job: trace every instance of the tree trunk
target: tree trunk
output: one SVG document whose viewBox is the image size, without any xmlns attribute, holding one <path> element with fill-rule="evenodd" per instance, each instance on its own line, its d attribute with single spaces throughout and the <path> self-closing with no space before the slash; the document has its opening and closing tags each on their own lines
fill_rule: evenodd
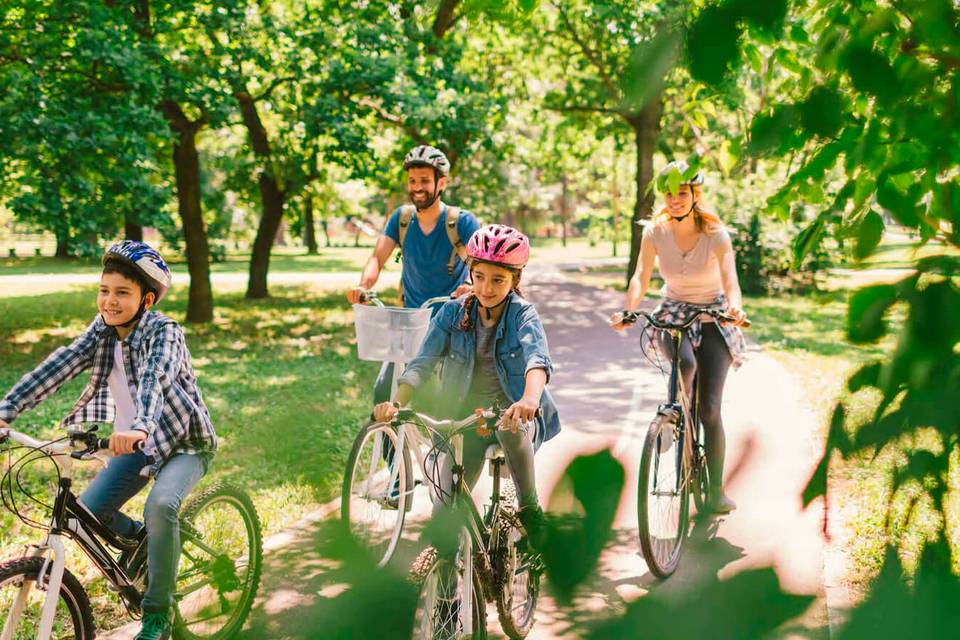
<svg viewBox="0 0 960 640">
<path fill-rule="evenodd" d="M 567 223 L 569 216 L 568 200 L 569 196 L 569 180 L 565 171 L 562 177 L 561 210 L 561 243 L 563 247 L 567 247 Z"/>
<path fill-rule="evenodd" d="M 326 248 L 330 248 L 332 245 L 331 238 L 329 232 L 329 224 L 327 219 L 321 219 L 320 223 L 325 239 L 325 244 Z"/>
<path fill-rule="evenodd" d="M 126 215 L 124 225 L 124 233 L 125 239 L 141 242 L 143 241 L 143 227 L 136 221 Z"/>
<path fill-rule="evenodd" d="M 56 232 L 56 243 L 55 258 L 68 258 L 72 256 L 72 245 L 70 235 L 68 230 L 61 230 Z"/>
<path fill-rule="evenodd" d="M 205 123 L 205 118 L 195 121 L 190 121 L 179 105 L 173 102 L 164 102 L 162 109 L 177 137 L 173 150 L 178 208 L 182 220 L 190 278 L 190 285 L 186 321 L 193 323 L 207 323 L 213 320 L 213 299 L 210 279 L 209 246 L 202 215 L 199 162 L 195 136 Z"/>
<path fill-rule="evenodd" d="M 653 191 L 644 196 L 648 184 L 653 180 L 653 155 L 660 130 L 660 121 L 662 106 L 662 95 L 658 92 L 647 103 L 641 112 L 626 119 L 634 131 L 637 162 L 637 169 L 635 178 L 636 186 L 636 199 L 630 231 L 631 242 L 630 257 L 626 279 L 628 284 L 637 266 L 643 230 L 640 222 L 651 218 L 655 195 Z"/>
<path fill-rule="evenodd" d="M 612 256 L 617 258 L 617 248 L 619 237 L 618 225 L 619 221 L 619 197 L 617 173 L 617 158 L 616 141 L 614 140 L 612 152 L 611 197 L 612 235 Z"/>
<path fill-rule="evenodd" d="M 307 247 L 308 255 L 315 255 L 319 252 L 316 238 L 315 227 L 313 203 L 313 197 L 309 193 L 304 196 L 304 243 Z"/>
<path fill-rule="evenodd" d="M 268 135 L 256 109 L 256 103 L 250 94 L 245 91 L 240 91 L 235 94 L 240 106 L 241 114 L 248 133 L 249 140 L 255 155 L 260 161 L 262 166 L 258 183 L 261 199 L 262 213 L 254 243 L 250 263 L 248 285 L 246 297 L 250 299 L 260 299 L 268 296 L 267 279 L 271 252 L 283 215 L 285 200 L 285 193 L 280 187 L 274 172 Z"/>
</svg>

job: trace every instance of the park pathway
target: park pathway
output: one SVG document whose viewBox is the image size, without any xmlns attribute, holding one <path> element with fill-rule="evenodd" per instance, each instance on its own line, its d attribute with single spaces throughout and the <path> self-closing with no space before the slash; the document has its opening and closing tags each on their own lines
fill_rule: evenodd
<svg viewBox="0 0 960 640">
<path fill-rule="evenodd" d="M 536 303 L 545 326 L 556 370 L 550 386 L 559 406 L 564 431 L 540 450 L 537 457 L 538 486 L 544 503 L 570 461 L 578 456 L 609 448 L 626 471 L 626 484 L 608 545 L 601 556 L 598 573 L 581 589 L 574 606 L 560 609 L 544 589 L 531 639 L 574 638 L 584 621 L 622 610 L 625 604 L 654 591 L 682 590 L 705 580 L 723 579 L 747 568 L 773 566 L 784 591 L 817 596 L 807 613 L 791 623 L 786 638 L 828 638 L 834 611 L 830 603 L 840 591 L 821 532 L 823 514 L 820 500 L 802 510 L 800 495 L 818 459 L 818 428 L 801 395 L 800 387 L 780 364 L 754 345 L 744 366 L 729 376 L 723 405 L 728 442 L 728 491 L 740 508 L 717 523 L 716 533 L 699 554 L 687 553 L 677 573 L 664 583 L 656 580 L 646 569 L 637 540 L 636 483 L 643 433 L 666 389 L 661 373 L 641 359 L 637 333 L 615 333 L 606 326 L 607 315 L 622 307 L 622 294 L 577 283 L 555 268 L 530 272 L 525 285 L 527 296 Z M 333 502 L 295 528 L 268 540 L 264 580 L 244 638 L 320 638 L 334 611 L 334 599 L 344 589 L 332 576 L 337 564 L 319 555 L 317 541 L 328 535 L 330 519 L 338 514 Z M 487 613 L 492 635 L 501 637 L 493 607 Z M 398 553 L 407 560 L 417 551 L 411 541 Z M 130 627 L 109 637 L 114 640 L 131 637 Z M 427 515 L 419 509 L 410 516 L 420 522 Z"/>
</svg>

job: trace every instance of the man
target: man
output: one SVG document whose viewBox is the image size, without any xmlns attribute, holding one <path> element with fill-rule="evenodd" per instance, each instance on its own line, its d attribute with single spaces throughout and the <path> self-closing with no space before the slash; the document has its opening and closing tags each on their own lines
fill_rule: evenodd
<svg viewBox="0 0 960 640">
<path fill-rule="evenodd" d="M 458 296 L 470 290 L 465 259 L 467 241 L 481 226 L 471 213 L 446 204 L 440 199 L 448 181 L 450 163 L 442 151 L 427 145 L 420 145 L 405 156 L 403 166 L 407 173 L 407 190 L 413 204 L 397 208 L 388 219 L 386 226 L 362 272 L 359 285 L 348 292 L 347 297 L 351 304 L 359 303 L 362 292 L 374 287 L 384 265 L 396 248 L 400 247 L 402 257 L 401 296 L 405 307 L 418 307 L 431 298 L 451 295 Z M 376 403 L 389 400 L 393 366 L 385 365 L 378 378 L 374 394 Z"/>
</svg>

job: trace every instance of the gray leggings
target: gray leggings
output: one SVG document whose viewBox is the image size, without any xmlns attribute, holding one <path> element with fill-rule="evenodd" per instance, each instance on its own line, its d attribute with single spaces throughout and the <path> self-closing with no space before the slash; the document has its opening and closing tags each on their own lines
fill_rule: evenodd
<svg viewBox="0 0 960 640">
<path fill-rule="evenodd" d="M 526 433 L 498 430 L 483 439 L 474 431 L 464 434 L 463 460 L 464 472 L 464 483 L 472 490 L 483 468 L 484 456 L 487 447 L 498 441 L 503 450 L 515 485 L 517 489 L 520 506 L 533 506 L 538 504 L 535 480 L 534 451 L 533 445 L 534 425 Z M 443 455 L 440 472 L 440 485 L 443 491 L 443 496 L 448 496 L 452 489 L 452 477 L 453 457 L 449 453 Z M 438 501 L 434 506 L 434 515 L 445 505 L 444 501 Z"/>
<path fill-rule="evenodd" d="M 703 322 L 701 343 L 695 354 L 690 341 L 685 338 L 680 346 L 680 365 L 685 389 L 691 392 L 695 373 L 699 372 L 699 388 L 700 418 L 706 434 L 706 449 L 708 468 L 713 485 L 718 491 L 722 491 L 724 459 L 725 455 L 725 438 L 721 415 L 722 395 L 725 382 L 732 360 L 728 347 L 715 322 Z M 658 332 L 659 345 L 668 356 L 673 357 L 673 341 L 669 334 Z"/>
</svg>

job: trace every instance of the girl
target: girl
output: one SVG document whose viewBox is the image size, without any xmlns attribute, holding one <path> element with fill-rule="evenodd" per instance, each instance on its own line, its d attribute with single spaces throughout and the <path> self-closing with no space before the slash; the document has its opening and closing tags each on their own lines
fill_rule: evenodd
<svg viewBox="0 0 960 640">
<path fill-rule="evenodd" d="M 419 353 L 399 379 L 398 401 L 402 406 L 411 400 L 416 389 L 429 379 L 436 365 L 440 364 L 438 412 L 442 417 L 461 419 L 477 408 L 488 408 L 496 403 L 507 408 L 503 414 L 502 428 L 483 438 L 474 431 L 465 435 L 463 456 L 464 480 L 472 488 L 482 469 L 486 447 L 498 441 L 504 450 L 519 495 L 521 520 L 534 547 L 543 543 L 543 517 L 536 491 L 534 467 L 534 451 L 540 444 L 556 435 L 560 429 L 556 407 L 545 387 L 552 370 L 545 334 L 535 307 L 524 299 L 519 289 L 522 271 L 529 258 L 529 241 L 521 232 L 503 225 L 489 225 L 477 231 L 469 240 L 467 249 L 468 263 L 474 286 L 473 293 L 445 304 L 435 316 Z M 390 421 L 398 412 L 392 403 L 380 403 L 373 408 L 376 421 Z M 445 492 L 452 489 L 452 458 L 446 454 L 442 465 L 441 484 Z M 536 418 L 535 426 L 523 432 L 517 427 Z"/>
<path fill-rule="evenodd" d="M 673 160 L 657 177 L 657 187 L 664 196 L 665 206 L 644 231 L 638 264 L 627 291 L 625 311 L 636 311 L 647 292 L 655 260 L 659 260 L 659 271 L 664 280 L 663 302 L 653 313 L 665 322 L 683 322 L 704 307 L 722 309 L 737 319 L 736 325 L 720 325 L 705 313 L 689 330 L 688 339 L 682 342 L 680 357 L 681 369 L 686 389 L 691 390 L 694 375 L 698 370 L 701 421 L 706 433 L 707 461 L 713 489 L 712 501 L 715 513 L 728 513 L 737 507 L 723 491 L 723 473 L 725 442 L 721 413 L 723 387 L 731 363 L 738 367 L 742 360 L 743 338 L 738 327 L 745 320 L 732 243 L 718 216 L 702 207 L 703 174 L 699 171 L 692 174 L 686 162 Z M 673 343 L 658 332 L 659 348 L 672 358 Z M 626 326 L 617 318 L 613 326 L 617 331 Z M 671 177 L 677 186 L 670 188 Z"/>
</svg>

